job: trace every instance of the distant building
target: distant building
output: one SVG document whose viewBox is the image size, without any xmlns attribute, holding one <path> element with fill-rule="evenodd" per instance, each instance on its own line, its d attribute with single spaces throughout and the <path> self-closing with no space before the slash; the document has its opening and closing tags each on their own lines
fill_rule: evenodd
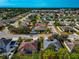
<svg viewBox="0 0 79 59">
<path fill-rule="evenodd" d="M 55 21 L 49 21 L 48 26 L 52 26 L 54 22 Z"/>
<path fill-rule="evenodd" d="M 71 42 L 72 41 L 79 40 L 79 35 L 75 34 L 77 33 L 72 33 L 74 34 L 69 35 L 68 38 Z"/>
<path fill-rule="evenodd" d="M 4 27 L 6 25 L 4 23 L 0 21 L 0 28 Z"/>
</svg>

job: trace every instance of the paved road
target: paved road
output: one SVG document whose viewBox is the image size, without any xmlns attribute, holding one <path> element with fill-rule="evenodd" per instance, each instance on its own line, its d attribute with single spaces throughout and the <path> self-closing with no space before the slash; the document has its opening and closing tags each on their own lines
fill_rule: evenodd
<svg viewBox="0 0 79 59">
<path fill-rule="evenodd" d="M 14 34 L 9 34 L 2 32 L 0 32 L 0 38 L 8 38 L 9 39 L 14 37 L 18 37 L 27 38 L 33 38 L 35 41 L 38 37 L 42 37 L 40 36 L 45 37 L 49 36 L 49 34 L 31 34 L 21 35 L 17 34 L 13 35 Z"/>
</svg>

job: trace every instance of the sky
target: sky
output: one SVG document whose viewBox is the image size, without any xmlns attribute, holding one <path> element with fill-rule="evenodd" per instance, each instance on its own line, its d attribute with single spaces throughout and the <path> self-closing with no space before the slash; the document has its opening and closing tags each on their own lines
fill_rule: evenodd
<svg viewBox="0 0 79 59">
<path fill-rule="evenodd" d="M 8 7 L 13 7 L 18 8 L 16 7 L 25 8 L 78 8 L 79 6 L 79 0 L 0 0 L 0 6 L 1 8 Z"/>
</svg>

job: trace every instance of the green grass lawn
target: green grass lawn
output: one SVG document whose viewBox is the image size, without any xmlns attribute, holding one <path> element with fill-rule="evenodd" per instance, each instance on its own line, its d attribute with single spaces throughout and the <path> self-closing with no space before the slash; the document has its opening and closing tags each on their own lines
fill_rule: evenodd
<svg viewBox="0 0 79 59">
<path fill-rule="evenodd" d="M 1 55 L 0 58 L 1 59 L 2 59 Z"/>
<path fill-rule="evenodd" d="M 36 53 L 34 54 L 33 55 L 33 59 L 40 59 L 41 58 L 41 54 L 40 53 Z"/>
<path fill-rule="evenodd" d="M 12 59 L 40 59 L 40 53 L 35 53 L 31 55 L 31 54 L 20 55 L 19 53 L 17 54 L 15 54 Z"/>
<path fill-rule="evenodd" d="M 7 57 L 3 56 L 0 56 L 0 59 L 5 59 Z"/>
</svg>

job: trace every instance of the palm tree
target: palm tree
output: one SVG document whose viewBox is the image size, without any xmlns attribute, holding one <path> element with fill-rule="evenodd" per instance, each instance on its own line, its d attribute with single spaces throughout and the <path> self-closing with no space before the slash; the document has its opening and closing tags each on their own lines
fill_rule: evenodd
<svg viewBox="0 0 79 59">
<path fill-rule="evenodd" d="M 60 59 L 64 59 L 64 55 L 67 53 L 68 53 L 66 48 L 60 48 L 57 53 L 57 54 L 59 58 Z"/>
<path fill-rule="evenodd" d="M 71 59 L 79 59 L 79 54 L 77 53 L 72 53 L 70 56 Z"/>
<path fill-rule="evenodd" d="M 74 50 L 74 52 L 79 53 L 79 45 L 75 45 Z"/>
<path fill-rule="evenodd" d="M 62 34 L 64 35 L 54 34 L 53 37 L 58 40 L 62 42 L 65 40 L 67 40 L 68 35 L 66 35 Z"/>
<path fill-rule="evenodd" d="M 71 59 L 70 56 L 69 52 L 68 54 L 67 52 L 64 56 L 64 59 Z"/>
</svg>

